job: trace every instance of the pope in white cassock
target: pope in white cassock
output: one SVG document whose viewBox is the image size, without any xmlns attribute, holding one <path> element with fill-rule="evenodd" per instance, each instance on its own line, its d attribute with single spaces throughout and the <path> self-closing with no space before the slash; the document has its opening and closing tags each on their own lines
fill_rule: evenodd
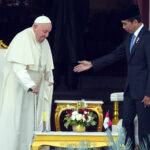
<svg viewBox="0 0 150 150">
<path fill-rule="evenodd" d="M 6 53 L 5 57 L 7 61 L 4 72 L 4 79 L 0 96 L 0 150 L 30 150 L 31 145 L 34 131 L 34 103 L 35 97 L 37 100 L 36 107 L 37 111 L 36 116 L 37 120 L 35 125 L 37 126 L 37 131 L 41 131 L 43 126 L 43 111 L 46 111 L 47 116 L 46 125 L 47 130 L 50 130 L 50 118 L 51 106 L 53 87 L 53 76 L 52 72 L 53 68 L 53 61 L 50 47 L 46 39 L 48 36 L 52 28 L 51 22 L 49 18 L 45 16 L 41 16 L 36 18 L 32 27 L 24 30 L 16 35 L 10 44 Z"/>
</svg>

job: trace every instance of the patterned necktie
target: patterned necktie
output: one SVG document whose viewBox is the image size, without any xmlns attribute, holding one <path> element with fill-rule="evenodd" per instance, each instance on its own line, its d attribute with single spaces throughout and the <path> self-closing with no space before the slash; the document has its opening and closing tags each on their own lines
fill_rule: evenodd
<svg viewBox="0 0 150 150">
<path fill-rule="evenodd" d="M 132 37 L 130 45 L 130 53 L 131 53 L 133 45 L 134 45 L 134 40 L 136 36 L 133 34 Z"/>
</svg>

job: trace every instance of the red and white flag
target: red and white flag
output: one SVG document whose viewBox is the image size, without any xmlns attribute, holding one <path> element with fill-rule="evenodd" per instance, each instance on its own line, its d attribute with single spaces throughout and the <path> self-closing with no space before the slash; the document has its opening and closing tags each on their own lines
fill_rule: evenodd
<svg viewBox="0 0 150 150">
<path fill-rule="evenodd" d="M 109 117 L 109 110 L 106 114 L 103 125 L 106 130 L 110 125 L 111 127 L 112 123 L 112 122 Z"/>
</svg>

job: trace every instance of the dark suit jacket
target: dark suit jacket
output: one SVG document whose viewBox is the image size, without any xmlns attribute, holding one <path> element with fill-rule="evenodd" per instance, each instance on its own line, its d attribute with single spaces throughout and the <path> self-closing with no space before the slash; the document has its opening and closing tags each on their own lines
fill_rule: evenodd
<svg viewBox="0 0 150 150">
<path fill-rule="evenodd" d="M 127 79 L 124 93 L 128 89 L 130 89 L 130 92 L 133 99 L 143 99 L 144 96 L 150 96 L 150 32 L 144 27 L 143 27 L 135 41 L 133 48 L 132 47 L 132 51 L 130 54 L 130 44 L 132 35 L 130 34 L 124 42 L 115 50 L 111 53 L 100 58 L 96 59 L 93 61 L 92 62 L 94 69 L 95 70 L 100 69 L 104 67 L 125 57 L 127 58 L 128 70 Z"/>
</svg>

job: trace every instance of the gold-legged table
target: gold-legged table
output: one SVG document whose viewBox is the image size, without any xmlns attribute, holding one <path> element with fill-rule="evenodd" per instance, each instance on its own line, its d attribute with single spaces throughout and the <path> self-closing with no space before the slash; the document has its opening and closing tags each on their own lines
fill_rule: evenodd
<svg viewBox="0 0 150 150">
<path fill-rule="evenodd" d="M 55 116 L 55 123 L 56 131 L 60 131 L 61 130 L 60 127 L 60 117 L 62 112 L 66 110 L 67 110 L 67 105 L 74 106 L 76 106 L 77 102 L 77 100 L 72 101 L 68 100 L 55 100 L 56 105 Z M 103 101 L 91 101 L 93 100 L 89 101 L 90 100 L 86 101 L 85 101 L 87 105 L 87 108 L 90 109 L 95 112 L 98 116 L 98 127 L 97 131 L 100 132 L 102 131 L 103 121 L 103 112 L 102 107 Z"/>
<path fill-rule="evenodd" d="M 109 140 L 107 134 L 103 132 L 86 132 L 82 133 L 74 132 L 64 132 L 60 131 L 58 132 L 53 131 L 49 132 L 35 132 L 35 139 L 32 144 L 32 150 L 39 150 L 41 146 L 49 146 L 62 147 L 66 147 L 70 145 L 77 148 L 79 145 L 81 141 L 88 141 L 89 143 L 88 142 L 90 148 L 103 147 L 108 146 L 108 142 Z M 112 133 L 114 140 L 116 141 L 118 137 L 118 134 L 116 133 Z"/>
</svg>

